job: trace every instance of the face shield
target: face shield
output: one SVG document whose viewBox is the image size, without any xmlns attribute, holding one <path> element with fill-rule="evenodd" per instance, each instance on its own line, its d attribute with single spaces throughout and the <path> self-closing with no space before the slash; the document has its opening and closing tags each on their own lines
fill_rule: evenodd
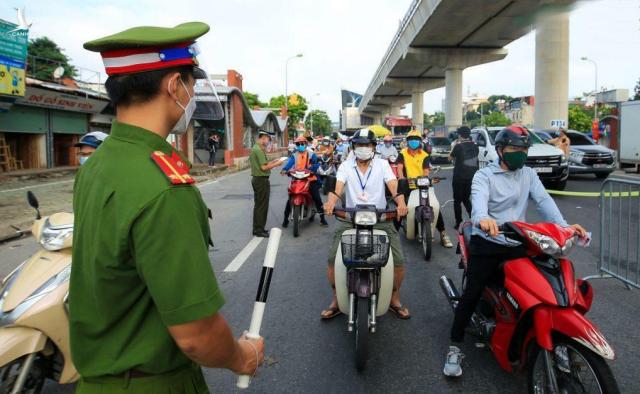
<svg viewBox="0 0 640 394">
<path fill-rule="evenodd" d="M 194 73 L 195 83 L 194 87 L 196 102 L 196 108 L 192 118 L 199 120 L 221 120 L 224 116 L 224 112 L 216 89 L 208 73 L 202 67 L 194 67 Z"/>
</svg>

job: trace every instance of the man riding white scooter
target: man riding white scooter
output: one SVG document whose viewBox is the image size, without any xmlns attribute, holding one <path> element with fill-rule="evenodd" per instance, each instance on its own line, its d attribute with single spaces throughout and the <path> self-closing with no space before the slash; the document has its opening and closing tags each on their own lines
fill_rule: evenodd
<svg viewBox="0 0 640 394">
<path fill-rule="evenodd" d="M 407 136 L 407 148 L 403 149 L 398 157 L 398 176 L 400 179 L 405 178 L 415 178 L 423 176 L 429 176 L 430 172 L 430 155 L 426 151 L 422 149 L 422 135 L 416 130 L 411 130 Z M 436 227 L 440 234 L 441 245 L 447 248 L 452 248 L 453 244 L 446 233 L 442 212 L 440 211 L 436 220 Z M 415 206 L 409 206 L 409 210 L 415 210 Z M 408 200 L 409 196 L 407 194 L 404 199 Z"/>
<path fill-rule="evenodd" d="M 533 200 L 543 220 L 564 226 L 568 226 L 553 199 L 549 196 L 534 170 L 525 166 L 528 150 L 531 145 L 531 138 L 526 128 L 514 124 L 499 132 L 495 140 L 498 159 L 476 173 L 472 183 L 472 221 L 474 226 L 469 247 L 470 258 L 464 292 L 457 306 L 451 333 L 451 342 L 443 371 L 446 376 L 455 377 L 462 375 L 461 362 L 464 356 L 460 349 L 464 338 L 464 332 L 475 310 L 483 290 L 503 261 L 525 256 L 525 247 L 515 246 L 499 233 L 499 224 L 515 221 L 525 221 L 528 199 Z M 581 237 L 586 236 L 586 231 L 581 225 L 571 225 Z"/>
<path fill-rule="evenodd" d="M 356 132 L 351 140 L 355 158 L 346 160 L 339 168 L 336 177 L 336 183 L 335 192 L 330 193 L 327 202 L 324 207 L 325 214 L 332 215 L 339 197 L 345 192 L 346 196 L 345 208 L 353 208 L 358 204 L 368 204 L 375 205 L 377 209 L 385 209 L 387 204 L 385 196 L 385 184 L 389 189 L 397 205 L 397 217 L 404 217 L 407 213 L 407 209 L 403 195 L 397 192 L 398 182 L 386 160 L 374 158 L 376 142 L 375 134 L 370 129 L 363 129 Z M 394 276 L 393 291 L 389 310 L 401 319 L 409 319 L 411 315 L 406 307 L 401 304 L 399 293 L 404 274 L 404 256 L 400 245 L 399 234 L 391 222 L 383 222 L 375 224 L 374 228 L 384 230 L 387 234 L 390 240 L 394 266 Z M 335 275 L 334 266 L 335 258 L 342 233 L 351 226 L 344 226 L 337 227 L 328 258 L 328 277 L 333 290 L 333 298 L 330 307 L 321 313 L 321 319 L 330 319 L 340 314 L 337 303 L 335 292 Z"/>
</svg>

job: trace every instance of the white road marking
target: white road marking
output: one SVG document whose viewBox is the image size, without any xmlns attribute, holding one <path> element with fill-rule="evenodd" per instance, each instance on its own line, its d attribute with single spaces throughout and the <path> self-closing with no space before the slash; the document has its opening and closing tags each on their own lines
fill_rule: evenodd
<svg viewBox="0 0 640 394">
<path fill-rule="evenodd" d="M 244 263 L 253 252 L 257 248 L 264 238 L 262 237 L 254 237 L 240 252 L 229 264 L 224 270 L 224 272 L 236 272 Z"/>
<path fill-rule="evenodd" d="M 24 190 L 41 187 L 49 186 L 57 184 L 69 183 L 75 181 L 72 179 L 70 180 L 60 181 L 47 183 L 43 184 L 38 184 L 30 186 L 13 189 L 5 190 L 0 190 L 0 193 L 10 192 Z"/>
</svg>

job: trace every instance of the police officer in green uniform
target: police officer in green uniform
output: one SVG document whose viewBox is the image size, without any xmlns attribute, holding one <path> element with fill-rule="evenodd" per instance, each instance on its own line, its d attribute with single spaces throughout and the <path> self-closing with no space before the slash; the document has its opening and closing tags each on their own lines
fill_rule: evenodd
<svg viewBox="0 0 640 394">
<path fill-rule="evenodd" d="M 253 235 L 260 237 L 268 237 L 269 234 L 265 228 L 266 224 L 269 204 L 270 190 L 270 181 L 269 183 L 270 170 L 284 163 L 281 159 L 276 159 L 272 161 L 268 161 L 266 151 L 272 137 L 272 133 L 264 130 L 259 130 L 257 139 L 253 147 L 249 157 L 251 169 L 252 183 L 254 194 L 253 227 Z"/>
<path fill-rule="evenodd" d="M 73 361 L 81 376 L 77 391 L 81 393 L 204 393 L 208 391 L 200 366 L 229 369 L 238 374 L 253 374 L 263 358 L 264 340 L 234 339 L 230 328 L 219 311 L 224 302 L 208 257 L 209 227 L 206 207 L 188 172 L 189 164 L 165 141 L 170 131 L 185 132 L 196 105 L 194 87 L 196 78 L 206 79 L 206 74 L 197 65 L 195 39 L 209 31 L 209 25 L 193 21 L 172 28 L 138 27 L 86 43 L 84 48 L 101 53 L 109 77 L 105 85 L 117 114 L 109 137 L 78 172 L 74 187 L 74 246 L 69 298 L 71 346 Z M 210 116 L 220 118 L 220 108 L 217 102 Z"/>
</svg>

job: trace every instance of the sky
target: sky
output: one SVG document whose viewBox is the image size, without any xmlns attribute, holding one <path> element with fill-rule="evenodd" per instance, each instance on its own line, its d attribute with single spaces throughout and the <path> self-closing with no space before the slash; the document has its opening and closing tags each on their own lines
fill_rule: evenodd
<svg viewBox="0 0 640 394">
<path fill-rule="evenodd" d="M 30 38 L 47 36 L 58 43 L 76 66 L 95 72 L 83 71 L 83 78 L 97 80 L 96 71 L 104 71 L 99 55 L 82 49 L 84 42 L 139 25 L 171 26 L 188 21 L 198 20 L 209 24 L 212 30 L 199 40 L 201 50 L 200 61 L 211 73 L 225 73 L 228 68 L 242 73 L 244 89 L 258 94 L 263 102 L 274 96 L 284 94 L 286 59 L 302 52 L 303 57 L 289 61 L 288 81 L 289 93 L 296 92 L 311 99 L 311 108 L 325 110 L 333 120 L 337 120 L 341 104 L 340 93 L 341 88 L 364 93 L 412 0 L 182 0 L 178 2 L 161 0 L 113 0 L 107 1 L 85 0 L 0 0 L 0 18 L 13 22 L 17 21 L 14 7 L 25 7 L 26 20 L 31 23 Z M 570 15 L 569 97 L 575 97 L 594 89 L 594 66 L 579 59 L 585 56 L 597 62 L 599 87 L 633 89 L 640 76 L 640 0 L 585 0 Z M 466 69 L 463 75 L 464 93 L 495 94 L 522 96 L 534 94 L 535 36 L 530 34 L 508 45 L 509 54 L 504 60 Z M 430 113 L 441 110 L 444 88 L 425 92 L 425 112 Z M 410 115 L 410 105 L 403 112 Z M 102 72 L 102 82 L 107 76 Z"/>
</svg>

